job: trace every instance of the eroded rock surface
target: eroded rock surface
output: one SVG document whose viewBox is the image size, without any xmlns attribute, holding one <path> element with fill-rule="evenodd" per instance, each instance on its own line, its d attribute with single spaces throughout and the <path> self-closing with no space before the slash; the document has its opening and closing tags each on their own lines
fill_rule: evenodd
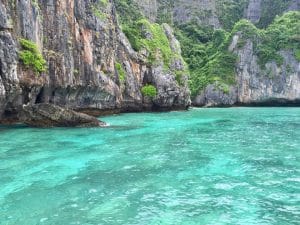
<svg viewBox="0 0 300 225">
<path fill-rule="evenodd" d="M 105 127 L 106 125 L 104 122 L 100 121 L 96 118 L 83 113 L 76 112 L 70 109 L 66 109 L 52 104 L 43 103 L 41 104 L 29 104 L 23 107 L 21 115 L 21 120 L 26 124 L 36 127 Z"/>
<path fill-rule="evenodd" d="M 283 57 L 283 61 L 282 65 L 278 65 L 275 61 L 268 62 L 263 69 L 259 64 L 257 54 L 255 56 L 253 42 L 249 39 L 243 48 L 237 48 L 236 44 L 231 45 L 232 49 L 238 56 L 238 61 L 236 65 L 236 85 L 230 86 L 228 91 L 225 92 L 219 88 L 217 84 L 210 85 L 197 96 L 193 99 L 193 104 L 199 106 L 214 106 L 247 105 L 300 105 L 300 62 L 295 57 L 291 50 L 280 51 L 279 54 Z M 237 40 L 240 37 L 236 36 Z"/>
<path fill-rule="evenodd" d="M 2 0 L 0 4 L 0 121 L 11 120 L 18 120 L 18 112 L 24 104 L 49 103 L 80 111 L 90 112 L 94 115 L 111 112 L 122 111 L 140 111 L 146 108 L 186 108 L 190 103 L 189 91 L 186 83 L 180 86 L 175 81 L 175 74 L 168 70 L 160 69 L 160 65 L 149 65 L 144 56 L 134 51 L 129 42 L 120 28 L 115 10 L 114 1 L 72 0 L 30 1 L 26 0 L 14 1 Z M 37 74 L 23 66 L 19 59 L 18 53 L 21 49 L 18 38 L 22 38 L 34 41 L 47 62 L 47 68 L 45 72 Z M 158 90 L 158 97 L 146 103 L 141 91 L 142 87 L 151 79 Z M 121 77 L 120 68 L 124 71 L 125 76 Z M 155 83 L 153 77 L 164 83 Z"/>
</svg>

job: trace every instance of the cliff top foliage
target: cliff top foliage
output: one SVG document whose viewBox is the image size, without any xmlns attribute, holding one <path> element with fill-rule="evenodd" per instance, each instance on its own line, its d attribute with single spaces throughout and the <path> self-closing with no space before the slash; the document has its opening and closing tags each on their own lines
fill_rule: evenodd
<svg viewBox="0 0 300 225">
<path fill-rule="evenodd" d="M 244 17 L 246 10 L 251 0 L 213 0 L 211 1 L 207 1 L 207 7 L 199 8 L 196 4 L 191 1 L 186 1 L 186 7 L 190 6 L 189 15 L 197 21 L 201 20 L 206 21 L 205 18 L 211 18 L 216 16 L 222 27 L 224 29 L 230 32 L 235 24 L 237 22 Z M 275 17 L 282 14 L 287 11 L 293 0 L 262 0 L 260 3 L 261 12 L 260 18 L 256 25 L 259 28 L 265 28 L 272 23 Z M 158 4 L 157 15 L 157 23 L 168 23 L 176 26 L 179 24 L 174 24 L 174 17 L 177 17 L 174 14 L 174 9 L 179 5 L 183 5 L 185 1 L 179 0 L 157 0 Z M 214 8 L 215 6 L 215 10 L 208 10 L 208 8 Z"/>
<path fill-rule="evenodd" d="M 230 31 L 235 24 L 237 22 L 243 17 L 245 9 L 249 2 L 249 0 L 217 0 L 216 2 L 217 14 L 221 24 L 224 29 Z"/>
<path fill-rule="evenodd" d="M 249 39 L 254 43 L 254 52 L 259 58 L 258 62 L 263 70 L 267 62 L 274 61 L 279 65 L 283 63 L 283 59 L 278 52 L 285 49 L 293 51 L 296 58 L 300 58 L 299 36 L 300 28 L 299 12 L 289 12 L 281 16 L 276 16 L 285 11 L 290 4 L 292 0 L 266 0 L 261 3 L 262 11 L 260 20 L 255 25 L 246 19 L 242 19 L 249 0 L 215 0 L 216 12 L 210 12 L 216 14 L 220 23 L 223 28 L 215 30 L 212 26 L 198 24 L 197 20 L 179 24 L 173 21 L 175 1 L 159 0 L 158 3 L 157 22 L 162 23 L 167 22 L 174 26 L 177 39 L 181 42 L 182 56 L 188 65 L 190 74 L 190 87 L 193 95 L 197 94 L 209 84 L 214 83 L 218 83 L 218 87 L 225 92 L 228 90 L 228 85 L 235 84 L 235 65 L 237 61 L 237 55 L 228 51 L 228 48 L 232 41 L 233 36 L 239 34 L 239 40 L 237 44 L 237 48 L 243 48 Z M 145 19 L 134 0 L 117 0 L 117 7 L 122 25 L 123 29 L 135 50 L 139 50 L 144 47 L 150 52 L 150 61 L 157 55 L 155 49 L 162 49 L 161 54 L 165 63 L 168 64 L 171 57 L 170 50 L 166 40 L 160 39 L 162 35 L 159 25 L 151 23 Z M 144 34 L 152 36 L 152 40 L 145 38 Z"/>
<path fill-rule="evenodd" d="M 292 11 L 288 12 L 281 16 L 277 16 L 273 22 L 265 29 L 259 29 L 255 27 L 252 23 L 246 20 L 242 20 L 237 23 L 234 27 L 231 33 L 231 37 L 237 33 L 240 33 L 241 43 L 245 43 L 249 38 L 254 44 L 254 49 L 259 58 L 259 64 L 263 67 L 267 62 L 275 60 L 279 66 L 283 61 L 282 57 L 278 53 L 279 51 L 285 49 L 294 51 L 295 56 L 297 56 L 296 54 L 300 48 L 300 12 Z"/>
<path fill-rule="evenodd" d="M 294 51 L 295 57 L 299 60 L 300 42 L 300 12 L 288 12 L 281 16 L 276 17 L 272 24 L 265 29 L 259 29 L 249 21 L 244 19 L 240 20 L 234 24 L 230 33 L 223 29 L 215 30 L 207 26 L 200 26 L 192 23 L 177 26 L 176 32 L 177 36 L 181 43 L 183 56 L 189 66 L 191 77 L 190 85 L 193 96 L 198 94 L 200 90 L 204 89 L 208 84 L 218 82 L 222 90 L 226 85 L 234 84 L 235 72 L 235 65 L 237 57 L 232 53 L 228 52 L 228 48 L 234 35 L 239 34 L 240 37 L 238 45 L 239 48 L 243 47 L 247 40 L 251 40 L 254 44 L 254 50 L 259 58 L 258 62 L 263 69 L 267 62 L 274 61 L 280 65 L 283 61 L 282 57 L 277 53 L 281 50 L 285 49 Z"/>
<path fill-rule="evenodd" d="M 222 29 L 214 30 L 212 28 L 200 26 L 193 24 L 188 24 L 182 25 L 176 30 L 177 37 L 181 43 L 183 56 L 189 66 L 190 72 L 190 88 L 193 95 L 197 95 L 199 91 L 205 88 L 209 83 L 220 83 L 219 87 L 224 91 L 227 90 L 227 85 L 234 83 L 234 73 L 235 75 L 234 67 L 237 58 L 234 54 L 227 51 L 225 44 L 228 39 L 229 33 Z"/>
<path fill-rule="evenodd" d="M 173 58 L 177 57 L 171 49 L 169 41 L 161 25 L 157 23 L 152 23 L 148 20 L 137 10 L 137 6 L 134 1 L 130 0 L 120 0 L 115 3 L 119 12 L 122 29 L 132 46 L 134 50 L 139 51 L 143 49 L 146 49 L 148 53 L 148 62 L 151 64 L 155 63 L 158 61 L 162 60 L 165 66 L 169 67 Z"/>
<path fill-rule="evenodd" d="M 22 62 L 25 66 L 26 68 L 31 69 L 36 73 L 41 74 L 39 73 L 45 72 L 46 68 L 46 62 L 42 55 L 38 49 L 37 45 L 33 42 L 29 40 L 20 38 L 22 39 L 19 39 L 20 44 L 23 50 L 19 52 L 19 57 Z"/>
</svg>

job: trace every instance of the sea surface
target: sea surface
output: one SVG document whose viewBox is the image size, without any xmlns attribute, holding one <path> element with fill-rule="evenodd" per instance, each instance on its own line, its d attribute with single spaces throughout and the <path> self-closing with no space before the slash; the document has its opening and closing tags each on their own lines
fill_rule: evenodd
<svg viewBox="0 0 300 225">
<path fill-rule="evenodd" d="M 110 124 L 110 128 L 84 128 L 68 129 L 64 128 L 44 129 L 31 128 L 21 125 L 0 128 L 0 225 L 7 225 L 149 225 L 290 225 L 300 225 L 300 108 L 231 108 L 227 109 L 194 109 L 184 112 L 125 114 L 100 118 Z"/>
</svg>

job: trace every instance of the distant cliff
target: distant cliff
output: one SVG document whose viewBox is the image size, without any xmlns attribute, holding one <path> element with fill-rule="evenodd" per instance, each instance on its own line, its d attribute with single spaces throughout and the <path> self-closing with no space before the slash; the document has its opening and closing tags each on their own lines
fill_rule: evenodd
<svg viewBox="0 0 300 225">
<path fill-rule="evenodd" d="M 210 25 L 216 28 L 228 28 L 240 19 L 244 18 L 249 20 L 259 26 L 266 26 L 272 22 L 276 15 L 282 14 L 283 12 L 300 10 L 300 0 L 175 0 L 171 1 L 167 0 L 118 0 L 121 1 L 134 2 L 139 6 L 141 11 L 152 21 L 161 22 L 161 21 L 176 24 L 182 24 L 190 22 L 197 23 L 203 25 Z"/>
<path fill-rule="evenodd" d="M 157 0 L 135 0 L 142 11 L 154 21 L 171 23 L 175 28 L 177 37 L 181 43 L 184 58 L 189 66 L 191 75 L 190 82 L 193 104 L 199 106 L 241 105 L 250 104 L 269 105 L 300 104 L 300 20 L 299 16 L 300 0 L 239 0 L 235 1 L 231 0 L 177 0 L 173 1 Z M 299 11 L 284 16 L 280 19 L 274 19 L 289 11 Z M 242 19 L 246 19 L 253 23 L 257 28 L 246 22 L 238 22 Z M 255 35 L 247 36 L 249 29 L 255 31 Z"/>
</svg>

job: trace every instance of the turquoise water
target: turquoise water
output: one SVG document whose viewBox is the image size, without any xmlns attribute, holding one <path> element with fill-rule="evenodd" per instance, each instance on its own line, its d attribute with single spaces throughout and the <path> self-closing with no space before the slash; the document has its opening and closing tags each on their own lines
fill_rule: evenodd
<svg viewBox="0 0 300 225">
<path fill-rule="evenodd" d="M 283 225 L 300 224 L 300 108 L 232 108 L 230 109 L 193 109 L 186 112 L 128 114 L 106 117 L 102 119 L 111 124 L 111 128 L 53 129 L 34 129 L 23 126 L 7 127 L 0 127 L 0 225 L 33 225 L 37 224 L 54 225 L 82 224 L 87 225 L 215 225 L 243 225 L 270 224 Z"/>
</svg>

